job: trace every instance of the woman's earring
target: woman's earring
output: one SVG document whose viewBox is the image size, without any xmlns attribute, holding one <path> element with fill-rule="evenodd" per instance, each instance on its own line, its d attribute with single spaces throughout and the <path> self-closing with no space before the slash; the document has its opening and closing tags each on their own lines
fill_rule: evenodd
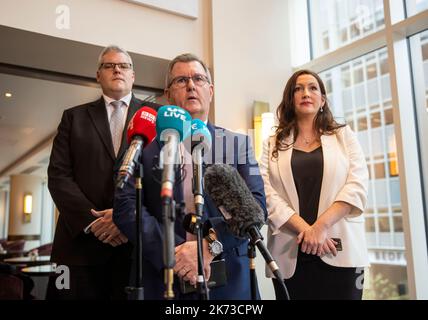
<svg viewBox="0 0 428 320">
<path fill-rule="evenodd" d="M 321 106 L 320 111 L 322 114 L 323 110 L 323 107 Z"/>
</svg>

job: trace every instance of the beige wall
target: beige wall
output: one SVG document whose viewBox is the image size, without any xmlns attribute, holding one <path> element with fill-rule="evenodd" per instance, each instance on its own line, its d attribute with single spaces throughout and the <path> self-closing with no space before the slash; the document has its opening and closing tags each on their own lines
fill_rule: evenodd
<svg viewBox="0 0 428 320">
<path fill-rule="evenodd" d="M 281 99 L 282 93 L 286 80 L 291 75 L 291 69 L 289 47 L 289 37 L 287 17 L 287 1 L 281 0 L 262 1 L 258 0 L 216 0 L 212 2 L 213 61 L 215 80 L 215 103 L 216 107 L 215 120 L 218 125 L 234 129 L 246 129 L 252 127 L 252 106 L 253 100 L 265 101 L 270 103 L 271 110 L 276 109 Z"/>
<path fill-rule="evenodd" d="M 8 236 L 40 236 L 41 231 L 42 211 L 42 188 L 43 178 L 35 175 L 21 174 L 23 175 L 14 175 L 10 177 L 10 206 L 9 215 Z M 25 194 L 28 193 L 32 194 L 32 212 L 30 221 L 24 221 L 24 207 L 23 203 Z M 33 241 L 26 241 L 25 250 L 30 249 L 39 245 L 39 240 Z"/>
<path fill-rule="evenodd" d="M 289 48 L 289 37 L 287 17 L 287 1 L 281 0 L 262 1 L 258 0 L 213 0 L 212 5 L 213 63 L 215 83 L 215 121 L 217 125 L 236 130 L 252 128 L 252 122 L 253 112 L 252 108 L 253 100 L 257 100 L 269 102 L 271 110 L 275 110 L 280 101 L 286 81 L 291 73 L 291 68 Z M 275 299 L 271 280 L 266 278 L 264 274 L 264 261 L 261 254 L 257 251 L 256 268 L 262 299 Z M 262 228 L 262 234 L 266 235 L 267 227 Z"/>
<path fill-rule="evenodd" d="M 199 0 L 199 19 L 191 19 L 128 2 L 116 0 L 45 0 L 41 1 L 27 0 L 1 0 L 0 24 L 11 27 L 77 41 L 103 46 L 114 43 L 122 46 L 129 51 L 161 58 L 170 59 L 183 52 L 193 52 L 205 59 L 209 59 L 209 49 L 208 32 L 209 25 L 207 0 Z M 70 10 L 70 29 L 57 29 L 56 24 L 57 17 L 56 8 L 60 5 L 67 5 Z"/>
</svg>

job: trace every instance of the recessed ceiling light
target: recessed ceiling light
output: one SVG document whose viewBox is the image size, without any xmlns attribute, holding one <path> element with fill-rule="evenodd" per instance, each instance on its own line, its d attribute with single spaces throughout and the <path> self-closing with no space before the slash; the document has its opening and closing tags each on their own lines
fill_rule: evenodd
<svg viewBox="0 0 428 320">
<path fill-rule="evenodd" d="M 6 98 L 8 98 L 12 97 L 12 93 L 8 92 L 6 92 L 5 95 Z"/>
</svg>

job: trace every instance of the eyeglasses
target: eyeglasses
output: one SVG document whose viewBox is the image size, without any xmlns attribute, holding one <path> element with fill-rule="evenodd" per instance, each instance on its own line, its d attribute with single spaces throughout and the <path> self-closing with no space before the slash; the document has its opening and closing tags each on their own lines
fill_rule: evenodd
<svg viewBox="0 0 428 320">
<path fill-rule="evenodd" d="M 209 79 L 205 76 L 200 74 L 195 74 L 195 75 L 191 77 L 185 76 L 180 76 L 175 78 L 170 82 L 169 87 L 173 86 L 177 88 L 183 88 L 187 86 L 191 78 L 196 87 L 197 86 L 202 87 L 206 84 L 209 83 Z"/>
<path fill-rule="evenodd" d="M 101 63 L 99 67 L 100 69 L 102 68 L 108 70 L 114 70 L 117 65 L 121 70 L 128 70 L 132 68 L 132 64 L 130 63 Z"/>
</svg>

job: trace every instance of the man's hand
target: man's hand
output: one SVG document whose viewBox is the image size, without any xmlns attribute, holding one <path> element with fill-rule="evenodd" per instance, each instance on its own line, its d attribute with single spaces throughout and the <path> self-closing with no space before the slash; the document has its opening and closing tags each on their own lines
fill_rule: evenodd
<svg viewBox="0 0 428 320">
<path fill-rule="evenodd" d="M 196 285 L 197 278 L 198 274 L 197 259 L 197 241 L 187 241 L 180 245 L 175 248 L 175 257 L 176 263 L 174 267 L 174 272 L 181 278 L 186 281 L 190 281 L 191 285 Z M 206 280 L 209 280 L 211 271 L 210 264 L 213 259 L 212 255 L 209 253 L 207 241 L 204 238 L 203 240 L 204 272 Z"/>
<path fill-rule="evenodd" d="M 115 247 L 122 244 L 127 242 L 128 240 L 120 231 L 113 222 L 112 217 L 113 209 L 109 209 L 98 211 L 91 209 L 91 213 L 98 218 L 91 226 L 91 230 L 98 239 L 104 243 L 109 244 Z"/>
</svg>

